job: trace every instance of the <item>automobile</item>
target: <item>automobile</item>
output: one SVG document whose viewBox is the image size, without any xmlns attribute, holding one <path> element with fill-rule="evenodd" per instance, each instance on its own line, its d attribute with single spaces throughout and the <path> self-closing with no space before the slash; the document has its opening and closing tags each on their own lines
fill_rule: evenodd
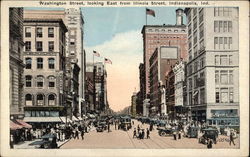
<svg viewBox="0 0 250 157">
<path fill-rule="evenodd" d="M 35 146 L 35 148 L 40 148 L 47 149 L 58 148 L 56 141 L 56 135 L 51 133 L 47 134 L 41 137 L 42 140 L 40 141 L 36 141 L 29 144 L 31 146 Z"/>
<path fill-rule="evenodd" d="M 163 136 L 172 135 L 174 131 L 173 129 L 169 128 L 157 128 L 159 136 Z"/>
<path fill-rule="evenodd" d="M 96 129 L 97 132 L 102 132 L 107 129 L 107 125 L 105 120 L 101 120 L 97 122 Z"/>
<path fill-rule="evenodd" d="M 157 120 L 156 123 L 157 126 L 160 127 L 165 127 L 166 126 L 166 122 L 163 120 Z"/>
<path fill-rule="evenodd" d="M 215 128 L 210 127 L 208 128 L 202 129 L 203 135 L 199 138 L 198 142 L 203 144 L 207 144 L 208 139 L 212 139 L 215 144 L 217 143 L 218 134 L 218 130 Z"/>
<path fill-rule="evenodd" d="M 130 129 L 131 127 L 132 129 L 131 118 L 127 116 L 122 117 L 120 118 L 120 122 L 121 122 L 119 127 L 124 130 L 126 131 Z"/>
</svg>

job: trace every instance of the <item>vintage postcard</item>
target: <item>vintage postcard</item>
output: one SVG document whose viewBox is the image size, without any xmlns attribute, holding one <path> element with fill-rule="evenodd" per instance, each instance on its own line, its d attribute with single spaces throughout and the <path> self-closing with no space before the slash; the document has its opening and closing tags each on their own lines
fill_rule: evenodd
<svg viewBox="0 0 250 157">
<path fill-rule="evenodd" d="M 115 1 L 96 0 L 56 1 L 12 1 L 2 0 L 1 5 L 1 137 L 1 156 L 202 156 L 248 156 L 249 150 L 249 11 L 249 1 L 129 1 L 125 0 Z"/>
</svg>

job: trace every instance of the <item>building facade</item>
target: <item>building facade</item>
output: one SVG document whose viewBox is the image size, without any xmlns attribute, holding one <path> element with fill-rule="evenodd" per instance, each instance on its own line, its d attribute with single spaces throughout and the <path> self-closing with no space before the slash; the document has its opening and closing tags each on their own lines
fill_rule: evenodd
<svg viewBox="0 0 250 157">
<path fill-rule="evenodd" d="M 65 97 L 66 97 L 65 82 L 65 66 L 66 46 L 65 33 L 68 31 L 62 19 L 54 19 L 32 18 L 27 18 L 25 15 L 23 33 L 24 31 L 24 41 L 25 45 L 24 52 L 24 61 L 26 66 L 24 72 L 24 77 L 25 81 L 24 88 L 24 100 L 25 121 L 30 122 L 57 122 L 61 121 L 59 116 L 64 116 L 68 113 L 65 113 L 66 102 Z"/>
<path fill-rule="evenodd" d="M 166 99 L 167 113 L 169 120 L 175 120 L 176 116 L 175 109 L 175 76 L 173 70 L 173 66 L 171 66 L 171 68 L 169 72 L 167 73 L 166 78 Z"/>
<path fill-rule="evenodd" d="M 23 45 L 24 47 L 23 38 L 23 8 L 10 8 L 9 11 L 9 23 L 10 27 L 9 32 L 9 48 L 10 68 L 10 72 L 9 70 L 10 78 L 10 84 L 9 82 L 10 88 L 10 113 L 11 119 L 21 119 L 24 117 L 23 102 L 23 69 L 25 65 L 23 63 Z"/>
<path fill-rule="evenodd" d="M 192 120 L 205 121 L 210 125 L 216 125 L 222 127 L 228 126 L 235 127 L 239 126 L 239 68 L 239 34 L 238 25 L 239 19 L 238 8 L 222 7 L 217 7 L 213 8 L 186 8 L 185 12 L 187 16 L 188 30 L 188 49 L 189 57 L 187 65 L 187 102 L 191 109 Z"/>
<path fill-rule="evenodd" d="M 176 12 L 176 25 L 164 25 L 166 24 L 160 25 L 145 25 L 143 28 L 141 32 L 143 35 L 143 60 L 145 71 L 145 98 L 147 95 L 149 99 L 150 85 L 149 77 L 150 73 L 150 65 L 149 60 L 151 56 L 155 51 L 157 47 L 158 49 L 162 46 L 177 46 L 180 52 L 180 58 L 186 58 L 187 54 L 187 42 L 186 44 L 187 38 L 187 29 L 186 25 L 183 24 L 183 10 L 181 9 L 177 9 Z"/>
<path fill-rule="evenodd" d="M 137 100 L 137 94 L 135 91 L 131 97 L 131 109 L 130 107 L 131 111 L 131 116 L 135 117 L 136 116 L 136 112 Z"/>
</svg>

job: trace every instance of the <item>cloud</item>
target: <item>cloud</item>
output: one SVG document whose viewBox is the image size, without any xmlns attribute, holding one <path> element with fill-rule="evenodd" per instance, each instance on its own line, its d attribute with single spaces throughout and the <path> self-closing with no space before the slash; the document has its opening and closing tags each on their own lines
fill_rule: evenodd
<svg viewBox="0 0 250 157">
<path fill-rule="evenodd" d="M 107 64 L 107 71 L 108 75 L 107 80 L 108 96 L 108 100 L 111 108 L 116 111 L 120 110 L 127 106 L 131 105 L 131 97 L 136 87 L 137 91 L 139 87 L 139 65 L 142 61 L 143 55 L 142 38 L 140 30 L 132 30 L 134 31 L 125 32 L 116 34 L 111 40 L 107 41 L 102 44 L 91 47 L 86 47 L 85 49 L 87 53 L 87 62 L 92 62 L 92 54 L 93 50 L 97 51 L 104 57 L 111 59 L 113 64 L 111 65 Z M 101 61 L 101 58 L 95 57 L 95 61 Z"/>
</svg>

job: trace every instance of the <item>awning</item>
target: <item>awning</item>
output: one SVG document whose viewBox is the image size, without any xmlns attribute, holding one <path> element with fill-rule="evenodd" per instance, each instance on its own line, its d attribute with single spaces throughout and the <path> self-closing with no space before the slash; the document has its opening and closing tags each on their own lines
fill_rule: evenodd
<svg viewBox="0 0 250 157">
<path fill-rule="evenodd" d="M 32 128 L 32 125 L 31 125 L 27 123 L 22 120 L 18 119 L 15 120 L 19 123 L 19 124 L 25 128 Z"/>
<path fill-rule="evenodd" d="M 22 129 L 24 127 L 15 123 L 11 120 L 10 121 L 10 129 L 13 130 Z"/>
<path fill-rule="evenodd" d="M 24 120 L 26 122 L 61 122 L 61 119 L 58 117 L 25 117 Z"/>
<path fill-rule="evenodd" d="M 66 117 L 60 117 L 61 122 L 66 123 Z M 72 123 L 72 122 L 69 117 L 67 117 L 67 121 L 68 123 Z"/>
</svg>

